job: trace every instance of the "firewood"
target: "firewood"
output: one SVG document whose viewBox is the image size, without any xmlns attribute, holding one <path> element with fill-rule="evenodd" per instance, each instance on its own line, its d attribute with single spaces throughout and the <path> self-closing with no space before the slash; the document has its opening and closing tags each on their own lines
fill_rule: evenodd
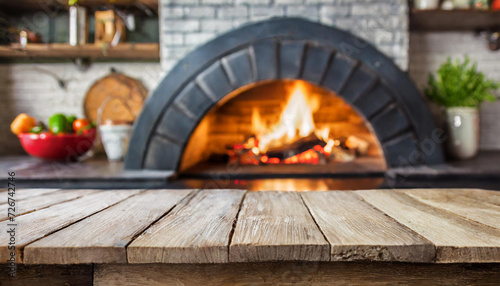
<svg viewBox="0 0 500 286">
<path fill-rule="evenodd" d="M 357 155 L 362 156 L 366 155 L 368 153 L 369 147 L 369 143 L 365 140 L 357 136 L 349 136 L 346 141 L 346 143 L 347 147 L 351 150 L 355 150 Z"/>
<path fill-rule="evenodd" d="M 269 149 L 266 155 L 270 158 L 277 158 L 281 160 L 286 159 L 306 151 L 312 148 L 317 145 L 324 147 L 327 143 L 320 139 L 313 133 L 308 136 L 301 138 L 289 144 L 285 144 L 281 146 L 275 148 Z"/>
</svg>

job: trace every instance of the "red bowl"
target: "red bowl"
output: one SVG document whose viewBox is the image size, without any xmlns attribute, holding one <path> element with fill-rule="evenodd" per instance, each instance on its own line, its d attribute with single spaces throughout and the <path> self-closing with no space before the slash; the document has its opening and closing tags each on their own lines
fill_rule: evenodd
<svg viewBox="0 0 500 286">
<path fill-rule="evenodd" d="M 72 161 L 85 153 L 91 149 L 96 136 L 94 128 L 86 134 L 77 135 L 71 134 L 67 134 L 55 135 L 48 133 L 37 134 L 25 133 L 18 135 L 22 146 L 26 152 L 32 156 L 50 160 L 65 160 Z"/>
</svg>

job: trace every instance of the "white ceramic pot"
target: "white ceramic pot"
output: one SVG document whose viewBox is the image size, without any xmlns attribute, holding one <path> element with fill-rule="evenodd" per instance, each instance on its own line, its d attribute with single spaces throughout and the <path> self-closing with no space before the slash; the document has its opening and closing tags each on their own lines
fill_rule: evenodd
<svg viewBox="0 0 500 286">
<path fill-rule="evenodd" d="M 446 144 L 448 153 L 453 157 L 459 159 L 468 159 L 473 157 L 477 154 L 479 143 L 480 130 L 479 121 L 479 112 L 478 108 L 464 107 L 454 107 L 452 108 L 447 108 L 445 112 L 446 115 L 447 131 L 449 137 Z"/>
<path fill-rule="evenodd" d="M 130 138 L 132 127 L 131 125 L 121 124 L 123 125 L 100 125 L 99 128 L 101 140 L 107 155 L 109 161 L 114 161 L 121 160 L 123 159 L 128 148 L 128 143 Z"/>
<path fill-rule="evenodd" d="M 415 8 L 417 9 L 424 10 L 433 9 L 437 9 L 439 5 L 439 0 L 415 0 Z"/>
<path fill-rule="evenodd" d="M 467 0 L 453 0 L 453 5 L 455 9 L 465 9 L 470 8 L 470 5 L 471 1 Z"/>
</svg>

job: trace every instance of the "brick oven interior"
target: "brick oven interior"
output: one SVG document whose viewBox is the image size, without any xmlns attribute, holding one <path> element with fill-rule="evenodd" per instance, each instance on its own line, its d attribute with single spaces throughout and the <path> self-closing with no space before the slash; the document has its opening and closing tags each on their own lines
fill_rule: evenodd
<svg viewBox="0 0 500 286">
<path fill-rule="evenodd" d="M 304 81 L 278 80 L 245 87 L 230 94 L 227 99 L 213 107 L 199 123 L 188 142 L 180 163 L 179 172 L 183 174 L 199 175 L 218 168 L 223 168 L 227 164 L 237 164 L 246 167 L 241 172 L 246 175 L 285 174 L 330 173 L 366 172 L 380 173 L 385 171 L 386 166 L 380 145 L 368 122 L 355 111 L 339 96 Z M 292 121 L 297 118 L 287 118 L 281 115 L 288 104 L 296 104 L 290 98 L 297 85 L 304 90 L 304 94 L 308 95 L 313 109 L 302 108 L 311 113 L 314 124 L 311 135 L 308 129 L 303 136 L 298 136 L 285 143 L 278 142 L 269 150 L 257 150 L 259 134 L 269 136 L 280 122 L 281 118 Z M 296 124 L 303 124 L 304 119 L 299 119 Z"/>
</svg>

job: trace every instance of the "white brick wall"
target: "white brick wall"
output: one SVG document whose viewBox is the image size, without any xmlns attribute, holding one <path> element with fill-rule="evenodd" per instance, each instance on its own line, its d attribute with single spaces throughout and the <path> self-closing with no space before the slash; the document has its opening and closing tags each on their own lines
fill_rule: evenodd
<svg viewBox="0 0 500 286">
<path fill-rule="evenodd" d="M 302 17 L 317 22 L 338 27 L 350 31 L 374 44 L 396 62 L 403 70 L 407 70 L 408 64 L 408 5 L 406 0 L 263 0 L 162 0 L 160 12 L 163 24 L 161 41 L 162 67 L 166 72 L 189 51 L 222 33 L 247 23 L 265 20 L 272 17 Z M 171 39 L 179 34 L 184 34 L 184 42 L 180 43 Z"/>
<path fill-rule="evenodd" d="M 423 88 L 426 84 L 428 79 L 429 73 L 436 71 L 439 67 L 448 57 L 457 58 L 463 58 L 465 54 L 468 54 L 472 60 L 478 63 L 478 68 L 490 78 L 500 82 L 500 51 L 493 52 L 488 49 L 484 36 L 477 36 L 470 32 L 446 32 L 444 33 L 411 33 L 410 42 L 410 54 L 409 71 L 410 75 L 419 88 Z M 481 133 L 480 148 L 484 150 L 500 150 L 500 100 L 494 103 L 486 102 L 481 107 Z M 500 98 L 500 92 L 496 93 Z"/>
<path fill-rule="evenodd" d="M 48 117 L 54 113 L 58 112 L 83 116 L 83 99 L 90 86 L 98 79 L 108 74 L 112 66 L 118 71 L 138 79 L 151 91 L 160 80 L 161 72 L 160 63 L 98 63 L 92 64 L 89 70 L 82 72 L 73 64 L 59 63 L 57 64 L 0 64 L 0 135 L 0 155 L 7 155 L 22 154 L 22 149 L 17 138 L 10 131 L 10 122 L 20 113 L 24 112 L 40 120 L 47 122 Z M 67 82 L 67 89 L 60 88 L 57 81 L 51 74 Z"/>
</svg>

